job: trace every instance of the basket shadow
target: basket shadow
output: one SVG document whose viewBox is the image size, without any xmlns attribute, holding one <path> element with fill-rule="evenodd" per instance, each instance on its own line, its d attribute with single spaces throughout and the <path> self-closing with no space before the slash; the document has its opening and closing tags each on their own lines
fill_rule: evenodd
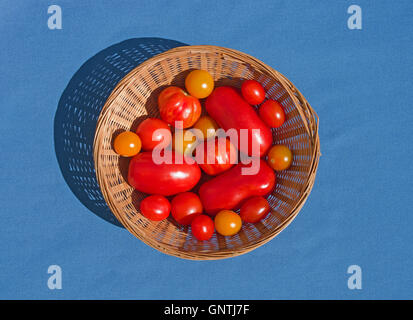
<svg viewBox="0 0 413 320">
<path fill-rule="evenodd" d="M 108 97 L 119 81 L 133 69 L 146 60 L 171 48 L 187 45 L 177 41 L 159 38 L 132 38 L 108 47 L 97 54 L 84 63 L 71 79 L 60 98 L 54 119 L 54 142 L 56 157 L 63 176 L 70 189 L 82 204 L 99 217 L 117 226 L 123 227 L 112 213 L 106 203 L 99 187 L 96 177 L 93 156 L 93 144 L 96 126 L 100 112 Z"/>
</svg>

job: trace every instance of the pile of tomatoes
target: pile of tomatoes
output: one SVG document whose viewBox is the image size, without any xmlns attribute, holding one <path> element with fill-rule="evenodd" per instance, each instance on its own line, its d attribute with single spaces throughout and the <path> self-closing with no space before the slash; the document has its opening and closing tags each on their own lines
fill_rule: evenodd
<svg viewBox="0 0 413 320">
<path fill-rule="evenodd" d="M 215 231 L 224 236 L 232 236 L 239 232 L 243 223 L 255 223 L 266 217 L 271 209 L 266 197 L 276 186 L 276 176 L 274 171 L 289 169 L 294 156 L 286 145 L 273 145 L 273 137 L 271 129 L 282 126 L 286 119 L 284 109 L 278 101 L 265 99 L 266 93 L 262 85 L 254 80 L 246 80 L 242 82 L 241 90 L 228 86 L 214 88 L 214 80 L 206 70 L 194 70 L 189 73 L 185 80 L 186 91 L 176 86 L 168 86 L 158 95 L 158 103 L 160 118 L 148 118 L 140 123 L 135 133 L 130 131 L 123 132 L 116 136 L 113 144 L 115 152 L 124 157 L 131 157 L 128 174 L 128 182 L 132 187 L 149 195 L 140 202 L 140 213 L 152 221 L 160 221 L 172 216 L 179 224 L 191 226 L 191 233 L 200 241 L 209 240 Z M 251 175 L 242 174 L 248 165 L 231 161 L 242 153 L 256 158 L 259 163 L 258 171 Z M 218 135 L 219 127 L 226 131 L 231 129 L 242 135 L 242 128 L 247 133 L 248 143 L 236 144 L 225 136 Z M 161 149 L 163 156 L 170 156 L 171 162 L 158 164 L 154 161 L 153 154 L 157 147 Z M 203 150 L 203 160 L 212 159 L 215 161 L 186 161 L 194 155 L 195 146 L 197 151 Z M 215 147 L 212 155 L 207 144 L 218 144 L 224 140 L 225 149 Z M 203 174 L 207 181 L 198 186 Z M 208 115 L 201 116 L 203 104 Z M 178 154 L 184 157 L 184 161 L 178 161 Z M 239 209 L 239 214 L 234 211 Z"/>
</svg>

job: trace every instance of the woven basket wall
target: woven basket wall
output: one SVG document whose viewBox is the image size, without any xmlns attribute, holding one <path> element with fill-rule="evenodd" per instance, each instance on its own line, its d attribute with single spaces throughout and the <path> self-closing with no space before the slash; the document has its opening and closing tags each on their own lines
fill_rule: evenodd
<svg viewBox="0 0 413 320">
<path fill-rule="evenodd" d="M 213 46 L 186 46 L 169 50 L 146 61 L 131 71 L 117 86 L 107 100 L 98 119 L 94 143 L 94 159 L 97 178 L 105 200 L 118 220 L 133 234 L 147 244 L 165 253 L 183 258 L 201 260 L 227 258 L 248 252 L 271 240 L 291 222 L 303 206 L 313 186 L 319 159 L 318 117 L 314 111 L 299 91 L 281 74 L 253 57 L 235 50 Z M 293 151 L 294 157 L 290 169 L 277 173 L 277 186 L 268 198 L 272 211 L 264 220 L 255 224 L 246 223 L 237 235 L 230 237 L 224 237 L 215 233 L 211 240 L 200 242 L 193 237 L 188 227 L 180 226 L 172 218 L 159 222 L 150 221 L 139 213 L 139 203 L 146 195 L 134 190 L 126 181 L 129 159 L 120 157 L 113 151 L 112 144 L 113 138 L 120 132 L 126 130 L 136 130 L 139 123 L 148 117 L 159 117 L 157 102 L 157 98 L 161 90 L 170 84 L 184 87 L 184 78 L 192 69 L 204 69 L 212 74 L 216 86 L 229 85 L 240 87 L 242 79 L 255 79 L 263 84 L 267 92 L 267 98 L 278 100 L 283 106 L 288 119 L 281 128 L 273 129 L 274 140 L 276 144 L 285 144 Z"/>
</svg>

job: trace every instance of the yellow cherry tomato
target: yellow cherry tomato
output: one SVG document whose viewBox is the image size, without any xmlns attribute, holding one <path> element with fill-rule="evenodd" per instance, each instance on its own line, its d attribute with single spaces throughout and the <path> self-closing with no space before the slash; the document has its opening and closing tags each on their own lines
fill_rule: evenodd
<svg viewBox="0 0 413 320">
<path fill-rule="evenodd" d="M 199 130 L 203 133 L 201 134 L 195 130 L 195 133 L 199 139 L 204 140 L 208 139 L 215 136 L 217 128 L 218 129 L 219 128 L 217 123 L 211 117 L 207 116 L 203 116 L 195 123 L 194 128 Z"/>
<path fill-rule="evenodd" d="M 242 226 L 242 221 L 239 215 L 233 211 L 229 210 L 221 210 L 215 217 L 214 221 L 215 225 L 215 228 L 218 233 L 224 236 L 230 236 L 234 235 L 239 232 Z"/>
<path fill-rule="evenodd" d="M 180 130 L 182 131 L 177 131 L 173 134 L 172 141 L 172 147 L 174 150 L 179 152 L 185 155 L 190 155 L 193 151 L 197 142 L 197 136 L 190 130 Z"/>
<path fill-rule="evenodd" d="M 210 95 L 214 88 L 214 81 L 210 73 L 204 70 L 194 70 L 188 74 L 185 80 L 185 86 L 190 95 L 199 99 L 204 98 Z"/>
<path fill-rule="evenodd" d="M 116 153 L 122 156 L 126 157 L 130 157 L 135 155 L 139 153 L 141 149 L 141 141 L 138 135 L 133 132 L 129 131 L 126 131 L 121 133 L 117 136 L 116 137 L 114 141 L 114 148 Z"/>
<path fill-rule="evenodd" d="M 267 163 L 275 170 L 278 171 L 284 170 L 289 168 L 291 164 L 293 159 L 293 155 L 289 148 L 287 146 L 283 145 L 275 145 L 269 150 L 268 155 Z"/>
</svg>

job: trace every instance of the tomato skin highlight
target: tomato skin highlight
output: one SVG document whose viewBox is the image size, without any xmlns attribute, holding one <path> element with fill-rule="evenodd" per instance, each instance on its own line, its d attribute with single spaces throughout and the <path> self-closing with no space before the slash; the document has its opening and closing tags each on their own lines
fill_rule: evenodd
<svg viewBox="0 0 413 320">
<path fill-rule="evenodd" d="M 239 232 L 242 226 L 242 221 L 239 215 L 234 212 L 235 211 L 227 210 L 222 210 L 214 217 L 215 228 L 218 233 L 224 236 L 230 236 L 234 235 Z"/>
<path fill-rule="evenodd" d="M 245 100 L 250 104 L 253 105 L 257 105 L 263 102 L 265 98 L 265 91 L 263 87 L 258 81 L 254 80 L 244 80 L 242 84 L 241 89 L 242 95 Z"/>
<path fill-rule="evenodd" d="M 259 155 L 255 155 L 261 157 L 265 154 L 272 144 L 273 140 L 271 129 L 260 119 L 254 108 L 243 99 L 233 87 L 224 86 L 222 87 L 217 87 L 206 100 L 205 106 L 208 113 L 224 130 L 235 129 L 238 134 L 238 140 L 241 137 L 240 132 L 241 129 L 248 129 L 248 143 L 246 143 L 236 146 L 241 151 L 251 156 L 252 154 L 252 143 L 259 146 Z M 258 129 L 260 130 L 259 134 L 254 134 L 251 129 Z"/>
<path fill-rule="evenodd" d="M 228 138 L 217 138 L 213 140 L 209 140 L 204 143 L 204 156 L 203 163 L 199 163 L 199 165 L 204 172 L 210 175 L 217 175 L 229 169 L 236 163 L 238 154 L 236 149 L 233 145 Z M 225 139 L 225 150 L 221 150 L 219 147 L 220 139 Z M 215 163 L 208 163 L 209 157 Z M 211 144 L 215 145 L 213 150 L 209 145 Z"/>
<path fill-rule="evenodd" d="M 264 197 L 260 196 L 256 196 L 250 198 L 244 202 L 240 209 L 240 217 L 244 222 L 255 223 L 265 218 L 270 211 L 270 206 L 268 202 Z"/>
<path fill-rule="evenodd" d="M 293 155 L 291 151 L 287 146 L 283 145 L 275 145 L 269 150 L 268 154 L 267 161 L 270 166 L 276 171 L 280 171 L 288 169 L 291 165 L 293 159 Z"/>
<path fill-rule="evenodd" d="M 195 217 L 192 221 L 191 225 L 191 229 L 192 233 L 197 240 L 203 241 L 211 239 L 215 229 L 213 220 L 208 216 L 206 215 L 200 215 Z"/>
<path fill-rule="evenodd" d="M 140 152 L 142 143 L 140 137 L 136 134 L 130 131 L 125 131 L 116 136 L 116 137 L 113 144 L 115 152 L 121 156 L 128 157 L 134 156 Z"/>
<path fill-rule="evenodd" d="M 167 198 L 161 195 L 151 195 L 142 200 L 140 204 L 140 211 L 144 216 L 150 220 L 155 221 L 160 221 L 165 219 L 169 216 L 171 209 L 171 205 Z"/>
<path fill-rule="evenodd" d="M 170 125 L 175 126 L 175 121 L 183 121 L 183 128 L 188 128 L 192 126 L 199 118 L 201 114 L 201 105 L 198 99 L 188 94 L 180 88 L 175 86 L 169 86 L 162 91 L 158 97 L 158 105 L 161 118 Z"/>
<path fill-rule="evenodd" d="M 229 210 L 236 209 L 241 205 L 244 200 L 253 196 L 264 196 L 270 193 L 274 188 L 276 181 L 276 177 L 274 172 L 265 161 L 259 159 L 260 163 L 259 171 L 254 175 L 242 175 L 242 168 L 247 168 L 250 166 L 240 163 L 225 172 L 202 184 L 199 190 L 199 194 L 204 207 L 205 212 L 210 215 L 214 215 L 220 211 L 225 209 Z"/>
<path fill-rule="evenodd" d="M 272 100 L 268 100 L 262 104 L 259 109 L 259 113 L 260 117 L 269 127 L 273 128 L 277 128 L 281 126 L 282 126 L 285 121 L 285 114 L 284 110 L 282 106 L 278 101 Z"/>
<path fill-rule="evenodd" d="M 142 142 L 142 146 L 143 150 L 148 151 L 153 150 L 160 142 L 166 147 L 170 143 L 172 139 L 170 129 L 167 123 L 160 119 L 154 118 L 148 118 L 141 122 L 138 127 L 136 131 L 140 138 Z M 153 136 L 154 132 L 158 129 L 163 129 L 167 130 L 167 134 L 159 133 L 154 137 Z"/>
<path fill-rule="evenodd" d="M 199 99 L 205 98 L 210 95 L 210 94 L 214 88 L 214 81 L 210 73 L 205 70 L 192 70 L 186 77 L 185 81 L 185 85 L 186 89 L 190 95 Z"/>
<path fill-rule="evenodd" d="M 171 164 L 161 163 L 163 164 L 156 164 L 152 158 L 152 152 L 143 152 L 132 158 L 129 165 L 128 178 L 129 184 L 139 191 L 150 194 L 157 194 L 165 196 L 168 196 L 187 191 L 193 188 L 198 182 L 201 176 L 201 171 L 197 163 L 189 164 L 186 162 L 184 157 L 183 163 L 177 163 L 174 151 L 164 150 L 166 156 L 170 156 L 172 160 Z"/>
<path fill-rule="evenodd" d="M 185 192 L 177 195 L 172 199 L 171 206 L 171 213 L 174 219 L 179 223 L 183 225 L 190 225 L 194 219 L 196 217 L 202 214 L 203 210 L 203 207 L 198 195 L 192 192 Z"/>
</svg>

